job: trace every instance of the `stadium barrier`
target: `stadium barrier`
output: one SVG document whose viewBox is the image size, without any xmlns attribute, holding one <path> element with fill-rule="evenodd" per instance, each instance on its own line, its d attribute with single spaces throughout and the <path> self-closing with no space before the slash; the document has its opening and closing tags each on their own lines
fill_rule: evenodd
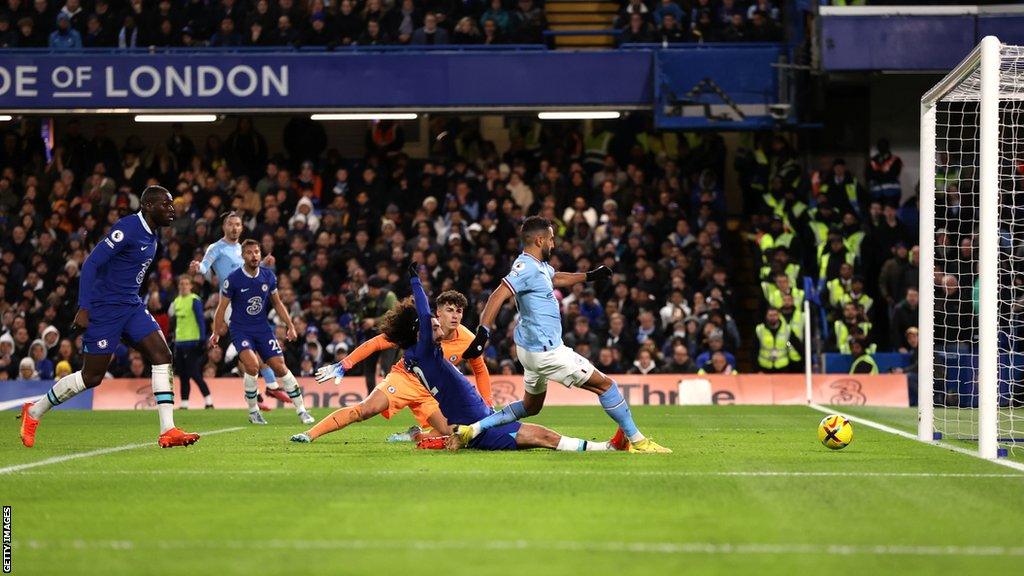
<svg viewBox="0 0 1024 576">
<path fill-rule="evenodd" d="M 684 397 L 709 398 L 711 404 L 722 405 L 744 404 L 775 405 L 807 403 L 804 376 L 796 374 L 772 375 L 664 375 L 613 375 L 629 403 L 635 405 L 667 405 L 679 403 L 680 391 L 710 386 L 710 396 L 684 394 Z M 902 375 L 843 375 L 815 375 L 813 381 L 813 401 L 824 404 L 887 406 L 908 406 L 906 377 Z M 150 379 L 113 379 L 62 406 L 98 410 L 155 408 Z M 366 395 L 364 377 L 346 377 L 340 385 L 316 383 L 312 378 L 300 378 L 307 407 L 339 407 L 359 403 Z M 44 394 L 52 383 L 47 381 L 0 382 L 0 407 L 7 409 L 17 408 L 23 402 Z M 216 408 L 245 408 L 240 379 L 229 377 L 207 380 Z M 491 382 L 495 404 L 503 405 L 523 397 L 523 376 L 493 375 Z M 546 405 L 597 405 L 594 395 L 550 382 L 548 389 Z M 193 389 L 192 402 L 201 406 L 202 399 L 197 390 Z"/>
</svg>

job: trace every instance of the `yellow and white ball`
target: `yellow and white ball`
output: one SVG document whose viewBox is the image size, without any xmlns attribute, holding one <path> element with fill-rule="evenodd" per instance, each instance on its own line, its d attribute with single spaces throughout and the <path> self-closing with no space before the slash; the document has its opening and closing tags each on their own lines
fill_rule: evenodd
<svg viewBox="0 0 1024 576">
<path fill-rule="evenodd" d="M 835 415 L 829 415 L 822 419 L 818 427 L 818 437 L 820 442 L 825 446 L 833 450 L 838 450 L 844 448 L 852 442 L 853 438 L 853 430 L 851 422 L 843 416 Z"/>
</svg>

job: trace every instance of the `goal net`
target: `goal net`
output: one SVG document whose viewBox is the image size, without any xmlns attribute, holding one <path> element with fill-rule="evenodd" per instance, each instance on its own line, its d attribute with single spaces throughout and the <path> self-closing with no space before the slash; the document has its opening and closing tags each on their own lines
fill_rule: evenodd
<svg viewBox="0 0 1024 576">
<path fill-rule="evenodd" d="M 1024 456 L 1024 242 L 1024 47 L 1003 45 L 995 37 L 988 37 L 955 69 L 923 97 L 921 131 L 920 257 L 919 438 L 957 440 L 974 444 L 982 457 Z"/>
</svg>

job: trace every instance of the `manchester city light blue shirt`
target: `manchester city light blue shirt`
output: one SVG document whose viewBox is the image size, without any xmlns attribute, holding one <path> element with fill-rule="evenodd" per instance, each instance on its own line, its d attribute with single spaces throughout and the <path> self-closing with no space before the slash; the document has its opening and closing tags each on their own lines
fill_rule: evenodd
<svg viewBox="0 0 1024 576">
<path fill-rule="evenodd" d="M 520 316 L 519 323 L 514 332 L 514 340 L 517 345 L 531 352 L 540 352 L 552 350 L 562 345 L 562 329 L 559 305 L 554 295 L 553 278 L 556 271 L 549 265 L 524 252 L 515 260 L 509 274 L 502 280 L 514 293 Z"/>
<path fill-rule="evenodd" d="M 242 266 L 243 262 L 241 246 L 239 242 L 230 243 L 222 238 L 209 246 L 200 265 L 199 270 L 201 274 L 206 275 L 212 269 L 216 274 L 221 287 L 230 274 Z"/>
</svg>

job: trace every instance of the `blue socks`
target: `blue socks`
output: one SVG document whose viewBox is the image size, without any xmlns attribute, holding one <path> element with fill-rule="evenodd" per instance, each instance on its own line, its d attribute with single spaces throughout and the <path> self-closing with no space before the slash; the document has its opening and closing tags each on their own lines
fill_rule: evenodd
<svg viewBox="0 0 1024 576">
<path fill-rule="evenodd" d="M 631 412 L 616 383 L 612 382 L 611 388 L 599 395 L 600 402 L 605 411 L 620 427 L 631 442 L 638 442 L 645 438 L 639 431 L 632 417 Z"/>
<path fill-rule="evenodd" d="M 260 369 L 260 374 L 263 378 L 267 386 L 272 389 L 278 386 L 271 386 L 276 383 L 276 376 L 273 370 L 268 365 Z"/>
<path fill-rule="evenodd" d="M 484 430 L 519 420 L 527 415 L 522 401 L 516 401 L 505 406 L 501 411 L 491 414 L 472 426 L 473 430 L 475 436 Z"/>
</svg>

